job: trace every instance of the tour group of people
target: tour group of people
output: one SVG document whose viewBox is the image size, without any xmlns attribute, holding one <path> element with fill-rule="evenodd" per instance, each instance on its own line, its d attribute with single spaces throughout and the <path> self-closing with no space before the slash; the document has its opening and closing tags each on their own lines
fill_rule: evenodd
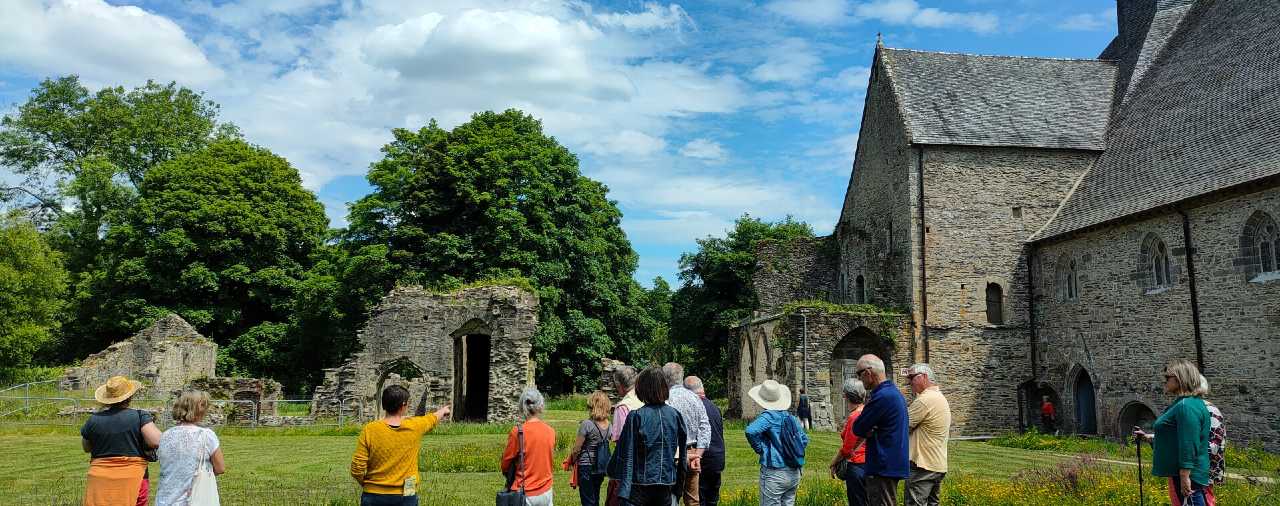
<svg viewBox="0 0 1280 506">
<path fill-rule="evenodd" d="M 725 459 L 723 419 L 696 376 L 686 376 L 680 363 L 639 370 L 624 365 L 611 374 L 620 400 L 614 404 L 602 390 L 587 398 L 587 417 L 578 425 L 571 449 L 558 466 L 569 472 L 582 505 L 711 506 L 718 504 Z M 861 356 L 854 375 L 840 386 L 849 411 L 841 432 L 841 446 L 828 465 L 830 477 L 844 481 L 848 505 L 895 506 L 900 484 L 907 506 L 938 505 L 941 485 L 947 473 L 951 411 L 932 368 L 923 363 L 910 366 L 903 376 L 914 396 L 909 404 L 876 355 Z M 154 493 L 156 505 L 218 505 L 216 477 L 227 470 L 216 434 L 200 425 L 208 411 L 209 395 L 198 391 L 182 392 L 171 409 L 176 425 L 161 433 L 147 411 L 129 409 L 129 401 L 141 385 L 118 375 L 96 390 L 95 399 L 107 408 L 92 415 L 81 429 L 83 450 L 91 455 L 84 505 L 145 506 L 150 496 L 147 462 L 159 461 L 161 473 Z M 1209 384 L 1190 361 L 1176 359 L 1163 369 L 1165 391 L 1177 398 L 1154 423 L 1151 434 L 1135 427 L 1134 435 L 1154 446 L 1152 474 L 1170 479 L 1169 494 L 1174 505 L 1216 506 L 1211 487 L 1225 478 L 1223 416 L 1206 398 Z M 449 405 L 423 416 L 408 416 L 409 392 L 404 386 L 390 385 L 380 393 L 384 416 L 362 427 L 349 471 L 362 490 L 361 506 L 417 505 L 421 437 L 450 416 Z M 752 387 L 747 394 L 762 410 L 745 429 L 745 438 L 758 457 L 760 505 L 793 506 L 804 466 L 808 437 L 808 399 L 800 396 L 793 416 L 790 388 L 772 379 Z M 504 488 L 529 506 L 552 506 L 556 431 L 542 419 L 546 401 L 537 389 L 524 389 L 517 404 L 524 421 L 511 429 L 499 465 L 507 479 Z"/>
</svg>

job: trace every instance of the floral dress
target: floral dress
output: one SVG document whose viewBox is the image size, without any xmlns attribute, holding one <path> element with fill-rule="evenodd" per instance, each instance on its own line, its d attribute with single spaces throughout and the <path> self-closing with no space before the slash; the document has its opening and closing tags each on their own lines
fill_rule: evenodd
<svg viewBox="0 0 1280 506">
<path fill-rule="evenodd" d="M 1205 401 L 1206 407 L 1210 414 L 1209 457 L 1209 474 L 1212 484 L 1222 484 L 1225 480 L 1225 433 L 1224 418 L 1222 412 L 1212 403 Z"/>
<path fill-rule="evenodd" d="M 191 425 L 177 425 L 165 431 L 162 435 L 158 451 L 158 460 L 161 468 L 161 472 L 157 487 L 156 506 L 184 506 L 188 504 L 194 477 L 197 470 L 219 447 L 219 441 L 215 433 L 210 429 Z"/>
</svg>

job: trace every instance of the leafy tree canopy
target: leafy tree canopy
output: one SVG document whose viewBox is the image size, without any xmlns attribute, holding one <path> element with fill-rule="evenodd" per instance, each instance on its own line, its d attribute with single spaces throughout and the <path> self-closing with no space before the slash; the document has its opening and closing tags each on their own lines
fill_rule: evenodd
<svg viewBox="0 0 1280 506">
<path fill-rule="evenodd" d="M 105 237 L 110 252 L 109 263 L 94 280 L 89 294 L 97 306 L 92 313 L 80 315 L 87 324 L 88 349 L 95 349 L 141 327 L 166 312 L 176 312 L 224 347 L 222 374 L 266 373 L 284 364 L 291 347 L 289 321 L 296 313 L 294 303 L 313 256 L 325 237 L 327 225 L 323 207 L 311 192 L 303 188 L 299 174 L 285 159 L 236 139 L 225 139 L 151 168 L 139 187 L 139 198 Z"/>
<path fill-rule="evenodd" d="M 716 371 L 707 375 L 709 393 L 722 395 L 728 366 L 725 346 L 730 328 L 759 306 L 753 280 L 757 262 L 756 246 L 762 241 L 787 241 L 797 238 L 813 237 L 813 230 L 808 224 L 794 220 L 789 216 L 779 222 L 767 222 L 743 214 L 725 237 L 708 237 L 697 240 L 697 252 L 682 254 L 680 261 L 680 277 L 682 285 L 671 298 L 671 324 L 672 342 L 700 351 L 689 359 L 695 370 Z"/>
<path fill-rule="evenodd" d="M 68 277 L 62 265 L 61 255 L 50 247 L 32 224 L 12 214 L 0 217 L 0 363 L 8 367 L 30 365 L 34 355 L 53 340 L 57 329 Z"/>
<path fill-rule="evenodd" d="M 351 247 L 385 246 L 397 277 L 431 286 L 448 286 L 479 279 L 518 276 L 529 278 L 538 288 L 542 308 L 540 329 L 534 340 L 534 355 L 542 384 L 554 390 L 595 387 L 600 359 L 607 355 L 631 356 L 653 325 L 636 330 L 647 316 L 637 309 L 637 296 L 643 293 L 631 277 L 638 259 L 620 226 L 621 212 L 607 197 L 607 187 L 580 174 L 577 157 L 543 132 L 540 121 L 515 109 L 500 113 L 484 112 L 451 130 L 440 129 L 434 121 L 418 131 L 394 130 L 395 140 L 383 148 L 384 158 L 373 164 L 367 178 L 375 191 L 351 206 L 347 236 Z"/>
</svg>

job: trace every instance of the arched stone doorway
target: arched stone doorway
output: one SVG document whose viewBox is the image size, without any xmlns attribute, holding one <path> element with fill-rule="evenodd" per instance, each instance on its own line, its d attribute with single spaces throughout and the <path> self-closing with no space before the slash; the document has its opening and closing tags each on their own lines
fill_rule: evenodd
<svg viewBox="0 0 1280 506">
<path fill-rule="evenodd" d="M 1073 395 L 1075 410 L 1076 434 L 1097 434 L 1096 394 L 1092 378 L 1086 370 L 1082 368 L 1078 371 L 1074 384 Z"/>
<path fill-rule="evenodd" d="M 841 420 L 849 413 L 843 394 L 842 386 L 845 379 L 856 379 L 857 361 L 864 354 L 874 354 L 878 356 L 884 361 L 886 371 L 892 371 L 892 354 L 884 338 L 874 332 L 868 328 L 860 326 L 851 331 L 837 343 L 832 352 L 830 369 L 832 406 L 836 411 L 833 415 L 836 420 Z"/>
<path fill-rule="evenodd" d="M 375 405 L 371 411 L 367 406 L 365 411 L 370 411 L 376 414 L 382 412 L 381 399 L 382 391 L 388 379 L 393 375 L 397 376 L 400 381 L 407 382 L 424 377 L 422 368 L 407 357 L 402 356 L 384 362 L 378 366 L 376 387 L 373 391 L 373 401 Z M 425 396 L 417 403 L 421 405 L 425 400 Z M 416 412 L 411 407 L 410 414 Z"/>
<path fill-rule="evenodd" d="M 1152 430 L 1152 426 L 1156 418 L 1154 411 L 1149 407 L 1143 403 L 1138 401 L 1132 401 L 1127 404 L 1121 409 L 1117 424 L 1117 433 L 1123 437 L 1131 433 L 1134 426 L 1139 427 L 1149 432 Z"/>
</svg>

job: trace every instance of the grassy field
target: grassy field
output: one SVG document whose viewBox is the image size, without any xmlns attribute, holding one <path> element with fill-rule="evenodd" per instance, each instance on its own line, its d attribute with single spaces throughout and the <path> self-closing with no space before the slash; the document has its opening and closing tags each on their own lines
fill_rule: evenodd
<svg viewBox="0 0 1280 506">
<path fill-rule="evenodd" d="M 358 504 L 358 490 L 346 471 L 357 431 L 356 427 L 337 429 L 303 428 L 271 430 L 223 429 L 219 430 L 229 471 L 219 479 L 224 505 Z M 0 426 L 0 504 L 79 504 L 88 458 L 80 451 L 77 431 L 70 427 L 34 427 Z M 421 504 L 458 506 L 490 504 L 503 481 L 496 469 L 508 426 L 501 424 L 445 424 L 424 439 L 420 462 L 422 471 Z M 951 448 L 952 474 L 947 478 L 963 485 L 967 477 L 1009 479 L 1029 469 L 1052 470 L 1068 458 L 1054 452 L 1002 447 L 975 442 L 954 442 Z M 741 423 L 731 423 L 726 429 L 729 465 L 723 480 L 726 494 L 749 498 L 756 486 L 757 466 L 755 457 L 742 436 Z M 829 497 L 838 497 L 839 483 L 827 480 L 824 465 L 840 444 L 837 434 L 817 431 L 812 436 L 804 488 L 823 491 L 825 499 L 814 504 L 831 504 Z M 563 457 L 582 412 L 578 411 L 549 411 L 546 418 L 560 433 L 558 459 Z M 556 505 L 569 505 L 578 503 L 576 492 L 568 486 L 568 473 L 558 471 L 555 477 Z M 153 484 L 159 466 L 151 465 Z M 1219 504 L 1232 504 L 1229 498 Z"/>
</svg>

